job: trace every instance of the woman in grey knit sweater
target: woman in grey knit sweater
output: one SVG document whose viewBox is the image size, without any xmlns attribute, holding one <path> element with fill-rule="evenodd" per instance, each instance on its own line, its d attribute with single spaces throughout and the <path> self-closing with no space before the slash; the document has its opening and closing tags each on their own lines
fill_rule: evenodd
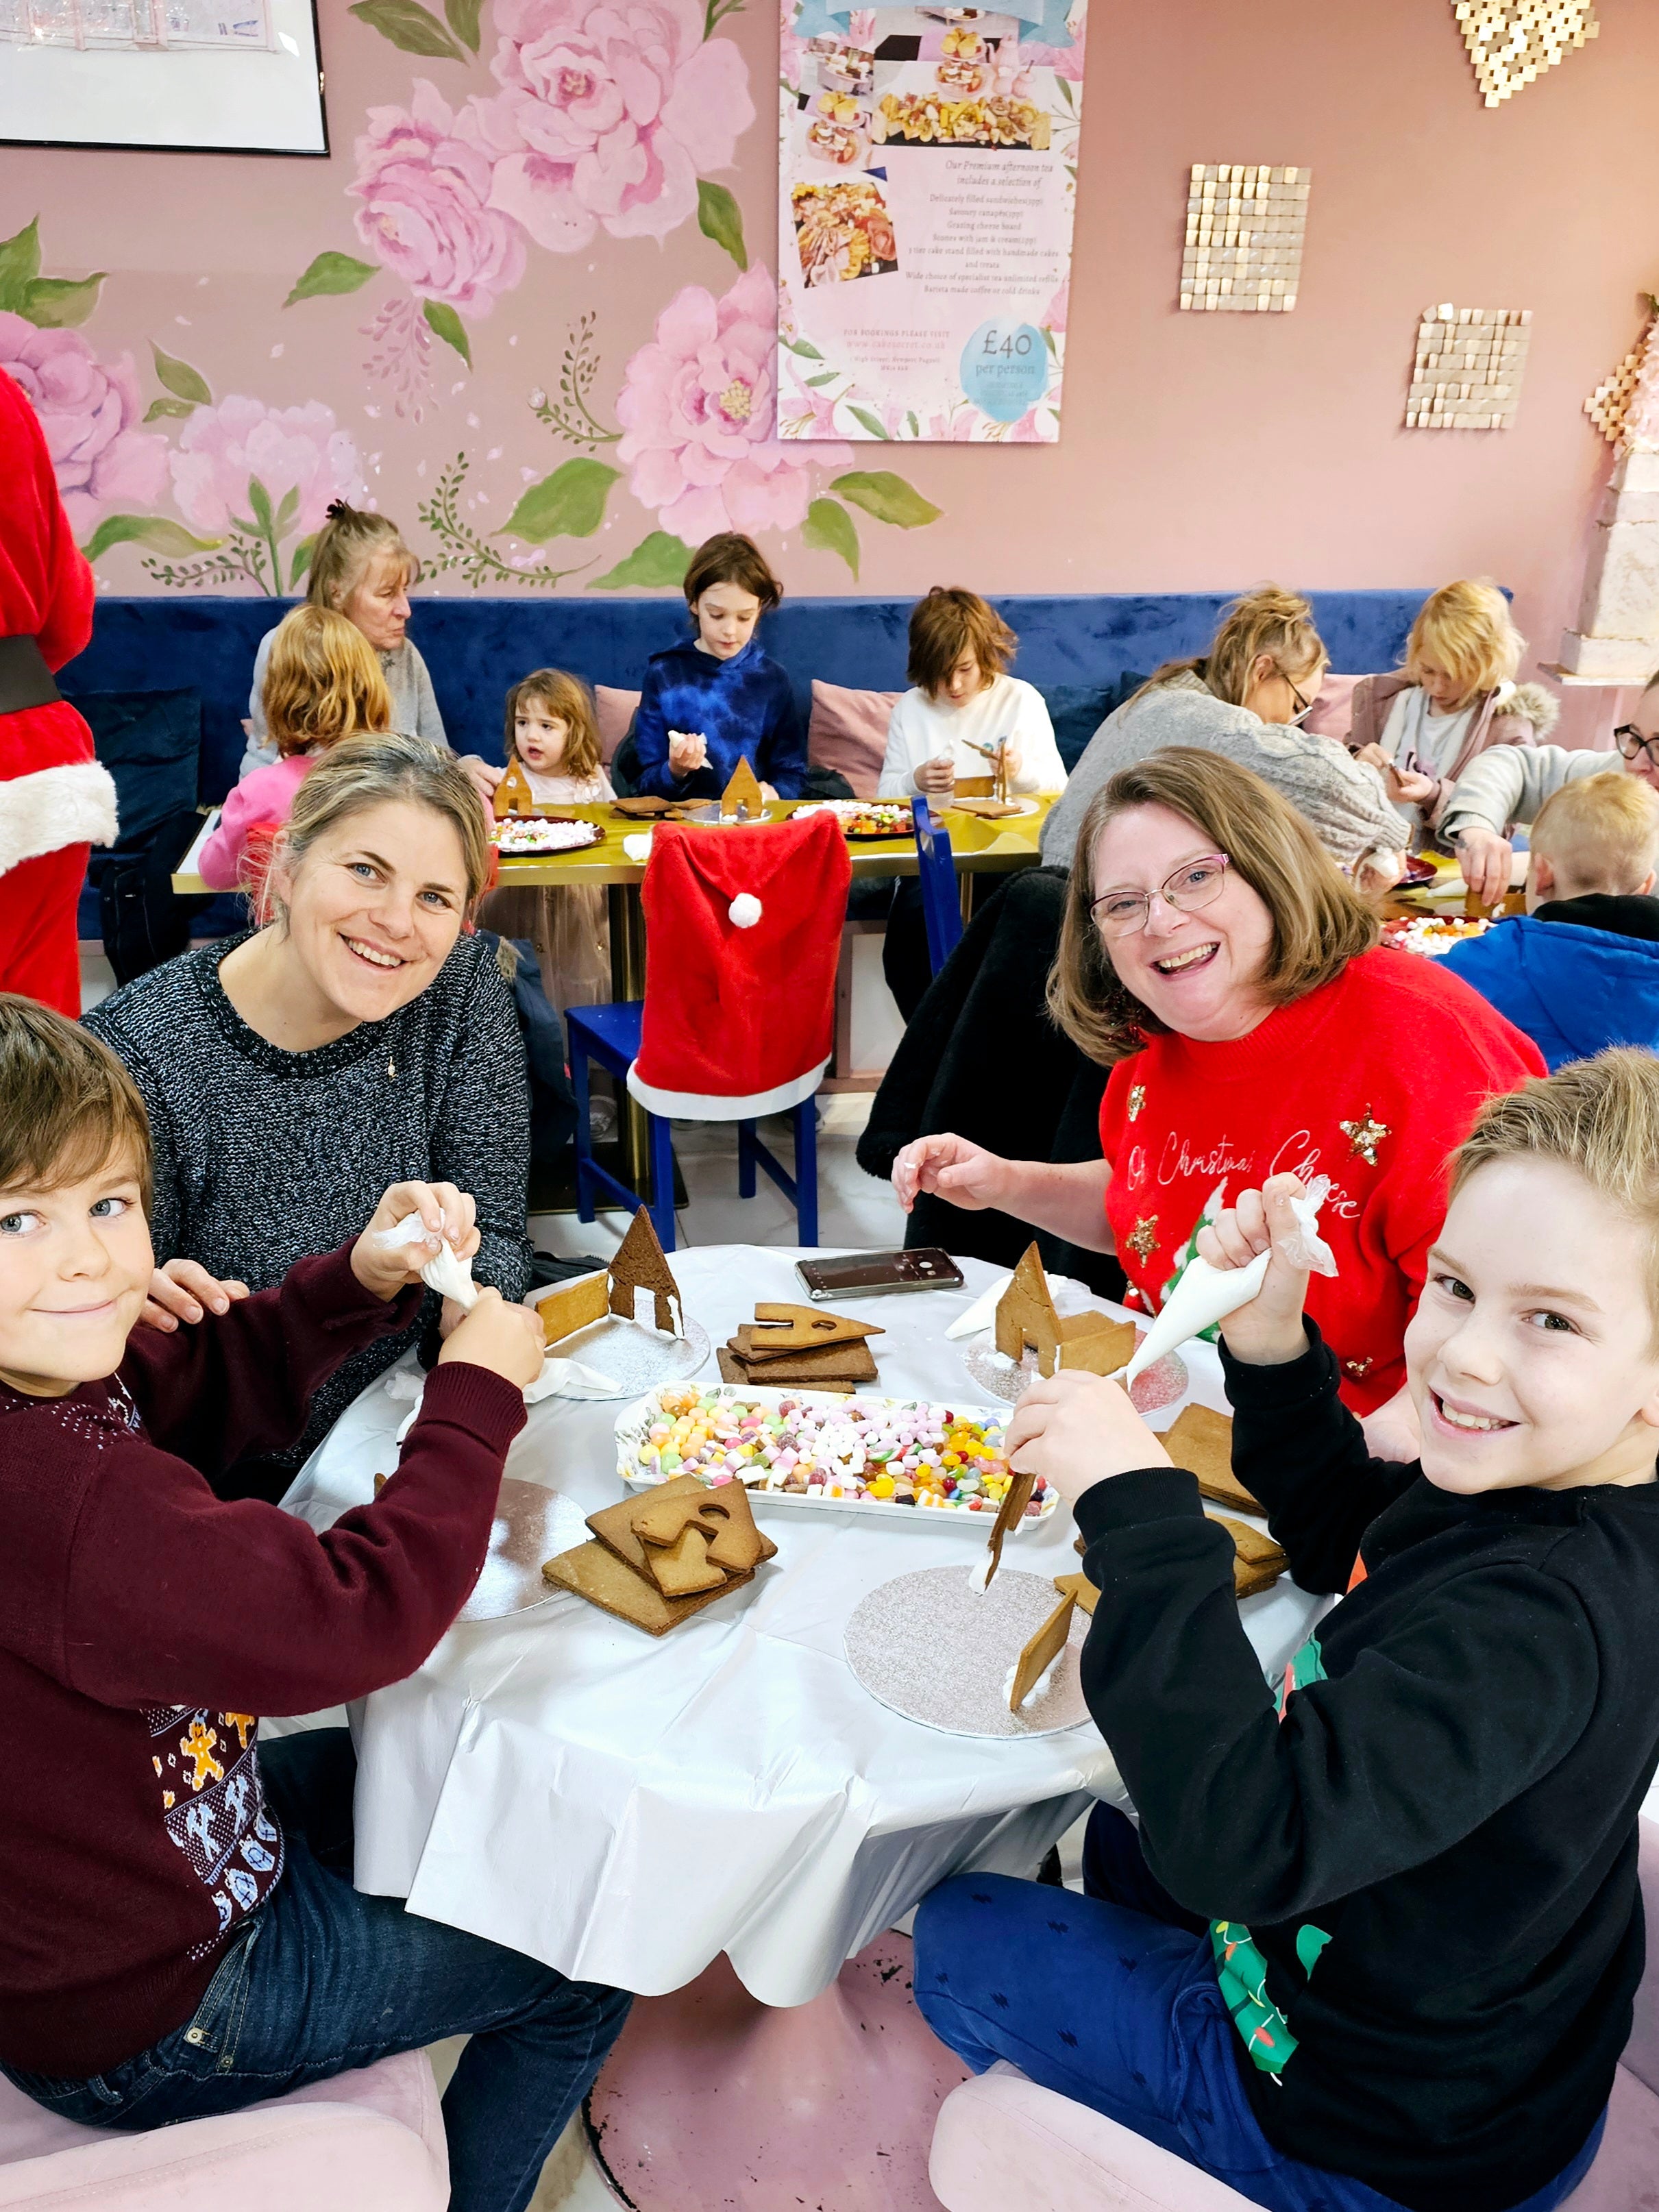
<svg viewBox="0 0 1659 2212">
<path fill-rule="evenodd" d="M 159 1266 L 144 1319 L 161 1328 L 190 1325 L 210 1305 L 276 1283 L 299 1257 L 334 1249 L 358 1234 L 389 1183 L 411 1178 L 450 1183 L 474 1196 L 482 1241 L 473 1273 L 514 1300 L 528 1288 L 532 1257 L 526 1233 L 529 1103 L 523 1044 L 509 988 L 495 965 L 493 940 L 461 933 L 486 876 L 489 838 L 476 792 L 454 760 L 416 737 L 348 738 L 329 751 L 302 784 L 270 871 L 274 921 L 232 943 L 204 945 L 137 979 L 86 1018 L 131 1069 L 149 1109 L 155 1155 L 151 1230 Z M 414 1328 L 349 1359 L 314 1400 L 306 1432 L 290 1450 L 239 1472 L 247 1493 L 279 1498 L 302 1456 L 370 1379 L 440 1324 L 437 1299 Z"/>
<path fill-rule="evenodd" d="M 1099 726 L 1044 824 L 1041 850 L 1046 866 L 1071 867 L 1080 824 L 1094 797 L 1115 773 L 1171 745 L 1218 751 L 1250 769 L 1282 793 L 1364 890 L 1385 890 L 1402 872 L 1403 826 L 1375 769 L 1353 759 L 1343 744 L 1297 727 L 1317 694 L 1328 659 L 1307 599 L 1269 584 L 1242 597 L 1227 610 L 1208 653 L 1200 660 L 1169 663 Z"/>
</svg>

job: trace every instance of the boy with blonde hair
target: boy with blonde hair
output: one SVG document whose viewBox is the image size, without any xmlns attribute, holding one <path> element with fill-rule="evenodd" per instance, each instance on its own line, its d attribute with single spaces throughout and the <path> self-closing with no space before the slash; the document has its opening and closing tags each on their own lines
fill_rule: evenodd
<svg viewBox="0 0 1659 2212">
<path fill-rule="evenodd" d="M 1651 896 L 1659 853 L 1659 793 L 1639 777 L 1603 773 L 1565 784 L 1544 802 L 1533 823 L 1526 917 L 1507 921 L 1453 948 L 1444 963 L 1537 1043 L 1551 1070 L 1616 1044 L 1659 1048 L 1659 900 Z"/>
<path fill-rule="evenodd" d="M 447 1184 L 396 1183 L 353 1243 L 293 1267 L 283 1282 L 174 1334 L 135 1327 L 151 1285 L 149 1128 L 133 1081 L 106 1045 L 34 1002 L 0 994 L 0 1739 L 13 1784 L 0 1798 L 0 2070 L 40 2105 L 75 2122 L 135 2130 L 224 2113 L 457 2033 L 472 2033 L 444 2101 L 454 2212 L 524 2212 L 546 2156 L 621 2026 L 629 2001 L 352 1887 L 352 1747 L 343 1729 L 258 1742 L 260 1712 L 307 1712 L 368 1694 L 421 1666 L 466 1600 L 485 1559 L 504 1459 L 543 1356 L 538 1319 L 487 1289 L 447 1336 L 385 1492 L 320 1533 L 258 1499 L 221 1500 L 215 1485 L 239 1456 L 297 1439 L 313 1391 L 349 1354 L 411 1322 L 441 1236 L 462 1258 L 479 1247 L 472 1198 Z M 415 1214 L 425 1235 L 395 1245 L 385 1233 Z"/>
<path fill-rule="evenodd" d="M 1140 1815 L 1139 1836 L 1110 1808 L 1092 1814 L 1082 1898 L 988 1874 L 953 1879 L 925 1899 L 915 1921 L 915 1994 L 934 2028 L 977 2070 L 1000 2058 L 1162 2145 L 1274 2212 L 1553 2212 L 1593 2161 L 1646 1957 L 1638 1865 L 1639 1809 L 1659 1763 L 1659 1674 L 1651 1656 L 1659 1577 L 1659 1060 L 1628 1049 L 1609 1053 L 1491 1100 L 1453 1162 L 1452 1195 L 1404 1348 L 1423 1452 L 1410 1466 L 1370 1460 L 1330 1352 L 1305 1314 L 1293 1176 L 1244 1193 L 1200 1239 L 1202 1256 L 1223 1269 L 1270 1255 L 1258 1295 L 1221 1324 L 1236 1475 L 1260 1501 L 1302 1587 L 1340 1597 L 1273 1687 L 1265 1682 L 1233 1601 L 1231 1539 L 1115 1382 L 1063 1373 L 1028 1390 L 1008 1427 L 1012 1464 L 1045 1476 L 1073 1505 L 1098 1601 L 1081 1661 L 1085 1693 Z"/>
</svg>

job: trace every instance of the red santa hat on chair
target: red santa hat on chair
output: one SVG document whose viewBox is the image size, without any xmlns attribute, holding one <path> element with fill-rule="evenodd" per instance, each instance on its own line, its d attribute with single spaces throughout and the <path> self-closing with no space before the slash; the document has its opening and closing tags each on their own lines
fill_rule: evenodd
<svg viewBox="0 0 1659 2212">
<path fill-rule="evenodd" d="M 641 1050 L 626 1079 L 630 1092 L 653 1113 L 690 1119 L 747 1119 L 787 1109 L 815 1092 L 833 1050 L 836 983 L 850 866 L 839 821 L 829 811 L 800 819 L 726 827 L 665 824 L 655 827 L 642 894 L 647 925 L 647 976 Z"/>
</svg>

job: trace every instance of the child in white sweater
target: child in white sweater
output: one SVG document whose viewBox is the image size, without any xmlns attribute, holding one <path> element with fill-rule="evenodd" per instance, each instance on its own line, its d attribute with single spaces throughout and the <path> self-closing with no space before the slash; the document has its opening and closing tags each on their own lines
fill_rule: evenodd
<svg viewBox="0 0 1659 2212">
<path fill-rule="evenodd" d="M 948 799 L 956 781 L 994 775 L 996 748 L 1002 747 L 1011 793 L 1058 793 L 1067 781 L 1046 706 L 1036 687 L 1005 673 L 1018 643 L 1015 635 L 981 597 L 960 588 L 934 586 L 916 605 L 910 618 L 908 678 L 913 686 L 894 706 L 878 788 L 879 798 L 908 799 L 920 793 Z"/>
</svg>

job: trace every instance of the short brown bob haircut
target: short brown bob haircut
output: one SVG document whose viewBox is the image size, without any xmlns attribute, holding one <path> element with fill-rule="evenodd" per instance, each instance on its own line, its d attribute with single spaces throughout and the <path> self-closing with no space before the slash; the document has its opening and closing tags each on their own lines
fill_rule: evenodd
<svg viewBox="0 0 1659 2212">
<path fill-rule="evenodd" d="M 505 704 L 505 756 L 509 763 L 516 760 L 515 725 L 520 712 L 538 706 L 550 719 L 561 720 L 567 725 L 566 749 L 560 773 L 578 780 L 596 776 L 601 766 L 601 750 L 594 696 L 585 682 L 568 672 L 544 668 L 534 671 L 508 690 Z"/>
<path fill-rule="evenodd" d="M 30 1188 L 46 1192 L 95 1176 L 105 1165 L 129 1160 L 139 1181 L 146 1214 L 151 1204 L 153 1165 L 150 1131 L 143 1101 L 125 1066 L 108 1047 L 86 1030 L 29 998 L 0 993 L 0 1194 Z"/>
<path fill-rule="evenodd" d="M 914 608 L 909 621 L 907 680 L 933 696 L 940 690 L 958 660 L 971 649 L 988 685 L 1007 667 L 1017 648 L 1018 637 L 983 598 L 963 588 L 934 586 Z"/>
<path fill-rule="evenodd" d="M 1070 877 L 1059 951 L 1047 986 L 1050 1015 L 1087 1057 L 1106 1066 L 1133 1053 L 1166 1027 L 1121 983 L 1092 915 L 1094 852 L 1102 830 L 1118 814 L 1136 806 L 1161 805 L 1190 821 L 1206 845 L 1227 855 L 1232 870 L 1267 903 L 1273 921 L 1273 939 L 1260 982 L 1272 1006 L 1288 1005 L 1336 979 L 1350 959 L 1378 944 L 1380 924 L 1313 832 L 1285 798 L 1253 771 L 1220 755 L 1196 748 L 1170 747 L 1115 774 L 1092 801 L 1082 823 Z"/>
<path fill-rule="evenodd" d="M 752 539 L 739 533 L 720 533 L 706 540 L 693 554 L 684 579 L 684 592 L 689 607 L 694 610 L 704 592 L 720 585 L 731 585 L 749 593 L 759 600 L 762 613 L 774 610 L 781 601 L 784 588 Z"/>
</svg>

